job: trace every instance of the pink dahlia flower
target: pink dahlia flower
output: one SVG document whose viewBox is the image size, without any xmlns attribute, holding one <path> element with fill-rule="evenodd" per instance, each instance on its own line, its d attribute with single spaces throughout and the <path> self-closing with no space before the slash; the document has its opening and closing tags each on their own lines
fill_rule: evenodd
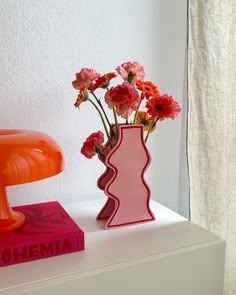
<svg viewBox="0 0 236 295">
<path fill-rule="evenodd" d="M 127 81 L 132 84 L 136 83 L 137 80 L 143 80 L 145 76 L 145 74 L 144 67 L 142 66 L 137 62 L 125 62 L 116 68 L 117 73 L 122 77 L 124 81 Z"/>
<path fill-rule="evenodd" d="M 139 104 L 141 99 L 135 87 L 126 82 L 124 82 L 124 83 L 115 87 L 112 87 L 105 95 L 105 100 L 109 108 L 111 108 L 115 107 L 116 111 L 117 114 L 123 118 L 126 119 L 132 114 L 133 110 L 136 110 Z"/>
<path fill-rule="evenodd" d="M 83 145 L 81 149 L 81 153 L 86 157 L 90 159 L 98 153 L 100 153 L 102 150 L 102 144 L 104 141 L 104 134 L 100 131 L 91 134 L 86 140 L 83 144 Z"/>
<path fill-rule="evenodd" d="M 101 75 L 94 70 L 92 69 L 84 68 L 78 73 L 76 73 L 76 80 L 73 81 L 72 84 L 75 89 L 79 90 L 84 86 L 86 86 L 88 88 L 94 84 L 96 79 L 100 77 Z"/>
</svg>

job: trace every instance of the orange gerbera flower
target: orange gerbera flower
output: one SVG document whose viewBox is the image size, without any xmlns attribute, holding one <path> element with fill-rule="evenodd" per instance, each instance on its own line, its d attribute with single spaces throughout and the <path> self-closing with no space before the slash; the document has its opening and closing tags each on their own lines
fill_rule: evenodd
<svg viewBox="0 0 236 295">
<path fill-rule="evenodd" d="M 144 127 L 144 131 L 148 131 L 153 120 L 149 113 L 143 111 L 139 111 L 137 114 L 136 121 L 135 119 L 135 124 L 142 124 Z M 156 125 L 154 125 L 151 131 L 152 132 L 156 129 Z"/>
<path fill-rule="evenodd" d="M 154 83 L 150 81 L 146 81 L 138 80 L 136 83 L 137 88 L 142 91 L 141 95 L 141 99 L 144 99 L 146 97 L 148 100 L 151 97 L 156 96 L 160 94 L 160 92 L 158 88 Z"/>
<path fill-rule="evenodd" d="M 151 98 L 147 103 L 146 106 L 148 110 L 147 112 L 154 118 L 158 118 L 159 120 L 163 120 L 166 118 L 170 118 L 175 119 L 181 110 L 181 109 L 178 103 L 171 96 L 167 94 L 162 95 Z"/>
<path fill-rule="evenodd" d="M 107 88 L 109 85 L 110 80 L 116 77 L 117 75 L 113 72 L 109 72 L 111 73 L 108 73 L 98 78 L 95 82 L 95 84 L 90 87 L 91 89 L 91 91 L 95 91 L 98 88 Z"/>
<path fill-rule="evenodd" d="M 88 87 L 84 85 L 84 86 L 81 87 L 80 91 L 75 103 L 74 104 L 75 107 L 79 108 L 79 107 L 82 102 L 87 100 L 88 99 L 88 95 L 87 91 Z"/>
</svg>

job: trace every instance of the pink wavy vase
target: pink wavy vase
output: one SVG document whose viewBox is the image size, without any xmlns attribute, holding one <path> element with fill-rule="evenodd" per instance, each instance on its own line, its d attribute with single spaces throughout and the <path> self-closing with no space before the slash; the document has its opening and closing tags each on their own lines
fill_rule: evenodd
<svg viewBox="0 0 236 295">
<path fill-rule="evenodd" d="M 104 191 L 107 184 L 112 178 L 114 174 L 114 170 L 108 166 L 106 164 L 104 159 L 100 156 L 99 157 L 100 161 L 105 165 L 106 169 L 104 173 L 98 178 L 97 183 L 98 188 Z M 115 204 L 114 199 L 108 197 L 107 201 L 97 216 L 96 220 L 101 219 L 108 218 L 111 214 L 113 211 L 115 207 Z M 104 156 L 105 154 L 105 157 L 106 159 L 111 150 L 112 149 L 108 141 L 104 146 L 103 151 Z M 112 133 L 110 134 L 111 138 L 112 145 L 113 147 L 116 145 L 117 141 L 112 135 Z"/>
<path fill-rule="evenodd" d="M 105 163 L 107 168 L 98 181 L 98 187 L 103 190 L 108 197 L 107 201 L 99 213 L 96 219 L 106 218 L 108 219 L 105 225 L 105 229 L 122 226 L 151 221 L 156 220 L 149 206 L 150 198 L 150 189 L 144 178 L 144 174 L 151 161 L 151 158 L 143 138 L 143 125 L 119 125 L 119 138 L 116 145 L 111 151 L 109 147 L 105 147 L 106 158 Z"/>
</svg>

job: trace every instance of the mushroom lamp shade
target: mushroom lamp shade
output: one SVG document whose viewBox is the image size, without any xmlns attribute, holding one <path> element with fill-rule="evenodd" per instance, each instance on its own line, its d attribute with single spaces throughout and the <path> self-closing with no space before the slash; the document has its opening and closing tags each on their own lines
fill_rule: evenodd
<svg viewBox="0 0 236 295">
<path fill-rule="evenodd" d="M 64 162 L 63 153 L 60 147 L 54 139 L 43 133 L 31 130 L 11 129 L 0 129 L 0 232 L 4 232 L 13 230 L 21 226 L 25 221 L 25 216 L 23 213 L 15 211 L 11 208 L 6 191 L 7 186 L 22 184 L 44 179 L 55 175 L 61 172 L 64 168 Z"/>
</svg>

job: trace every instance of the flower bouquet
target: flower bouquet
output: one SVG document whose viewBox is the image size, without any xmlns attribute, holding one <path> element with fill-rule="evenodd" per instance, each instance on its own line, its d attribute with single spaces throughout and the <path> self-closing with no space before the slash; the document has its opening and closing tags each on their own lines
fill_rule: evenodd
<svg viewBox="0 0 236 295">
<path fill-rule="evenodd" d="M 145 134 L 146 132 L 145 141 L 146 143 L 150 133 L 156 129 L 157 122 L 168 118 L 175 119 L 181 110 L 178 102 L 174 100 L 172 96 L 167 94 L 161 94 L 157 86 L 151 81 L 144 80 L 145 76 L 145 72 L 143 66 L 136 62 L 125 62 L 116 68 L 116 72 L 110 72 L 103 75 L 99 74 L 96 70 L 84 68 L 78 73 L 76 73 L 76 79 L 72 83 L 73 87 L 79 91 L 78 96 L 74 105 L 78 109 L 83 102 L 89 102 L 97 111 L 101 119 L 108 142 L 112 147 L 111 136 L 118 138 L 118 121 L 117 117 L 121 117 L 125 120 L 125 124 L 142 124 Z M 82 147 L 81 152 L 85 157 L 90 158 L 97 154 L 104 156 L 102 145 L 104 141 L 104 134 L 100 131 L 92 134 L 87 138 Z M 115 128 L 112 128 L 112 125 L 108 118 L 103 105 L 105 103 L 112 111 L 114 116 Z M 119 75 L 124 82 L 110 88 L 109 87 L 110 82 Z M 104 100 L 100 100 L 95 93 L 99 87 L 105 90 Z M 140 109 L 144 104 L 144 110 Z"/>
<path fill-rule="evenodd" d="M 175 119 L 182 109 L 170 94 L 162 94 L 157 86 L 151 81 L 145 79 L 145 74 L 144 67 L 137 62 L 125 62 L 116 68 L 115 71 L 102 75 L 93 69 L 82 68 L 80 72 L 76 73 L 76 78 L 72 83 L 73 87 L 79 91 L 78 96 L 74 104 L 75 108 L 80 108 L 81 104 L 87 102 L 91 104 L 99 114 L 106 136 L 106 144 L 105 142 L 104 133 L 100 131 L 95 132 L 88 136 L 81 149 L 81 153 L 89 159 L 98 154 L 99 159 L 106 165 L 106 172 L 98 179 L 98 187 L 103 190 L 108 197 L 108 201 L 96 218 L 109 218 L 105 228 L 130 224 L 147 221 L 154 220 L 154 217 L 149 207 L 150 190 L 144 179 L 144 172 L 147 168 L 150 162 L 150 155 L 146 147 L 146 143 L 150 134 L 156 129 L 158 121 L 162 121 L 169 118 Z M 102 100 L 97 96 L 97 90 L 100 88 L 106 91 Z M 114 122 L 110 122 L 105 109 L 111 110 Z M 109 86 L 116 80 L 120 82 L 115 86 Z M 135 203 L 135 207 L 131 205 Z"/>
</svg>

